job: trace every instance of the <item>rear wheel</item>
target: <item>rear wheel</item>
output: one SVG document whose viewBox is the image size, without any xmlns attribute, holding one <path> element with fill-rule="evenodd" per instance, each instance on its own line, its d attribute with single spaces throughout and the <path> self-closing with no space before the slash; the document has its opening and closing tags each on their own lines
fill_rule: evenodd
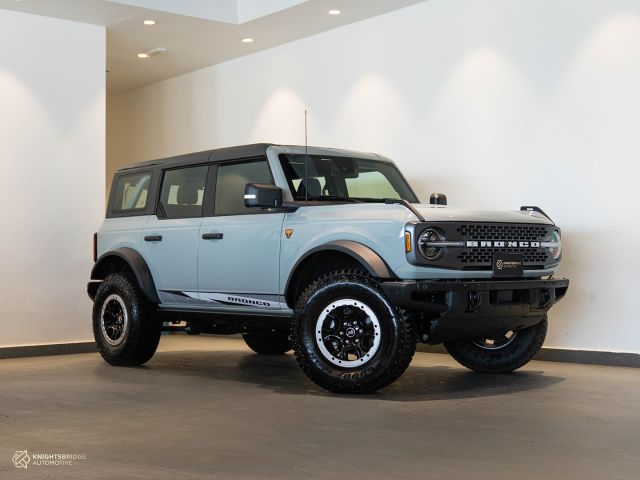
<svg viewBox="0 0 640 480">
<path fill-rule="evenodd" d="M 133 278 L 125 274 L 118 273 L 107 276 L 99 287 L 94 301 L 93 314 L 93 331 L 98 350 L 106 361 L 112 365 L 125 366 L 140 365 L 145 363 L 152 358 L 157 348 L 161 334 L 162 324 L 155 316 L 155 309 L 146 299 Z"/>
<path fill-rule="evenodd" d="M 309 286 L 299 298 L 296 306 L 292 333 L 296 358 L 304 373 L 314 382 L 325 389 L 338 393 L 370 393 L 391 384 L 406 370 L 415 352 L 416 344 L 416 330 L 411 319 L 402 311 L 391 306 L 376 282 L 360 271 L 343 271 L 329 274 Z"/>
<path fill-rule="evenodd" d="M 515 370 L 529 363 L 541 348 L 546 337 L 547 327 L 547 318 L 532 327 L 516 331 L 510 331 L 492 338 L 484 338 L 463 341 L 445 342 L 445 347 L 454 359 L 464 366 L 474 371 L 484 373 L 507 373 Z"/>
<path fill-rule="evenodd" d="M 283 354 L 287 352 L 292 348 L 287 334 L 263 334 L 251 333 L 242 335 L 245 342 L 250 349 L 259 354 Z"/>
</svg>

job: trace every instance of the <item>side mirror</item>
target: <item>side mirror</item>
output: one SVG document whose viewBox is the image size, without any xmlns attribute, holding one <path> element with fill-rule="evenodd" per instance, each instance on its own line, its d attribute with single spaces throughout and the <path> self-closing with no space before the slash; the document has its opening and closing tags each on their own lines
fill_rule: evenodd
<svg viewBox="0 0 640 480">
<path fill-rule="evenodd" d="M 244 200 L 245 206 L 249 208 L 278 208 L 282 206 L 283 200 L 282 190 L 274 184 L 268 184 L 250 183 L 245 186 Z"/>
<path fill-rule="evenodd" d="M 447 205 L 447 198 L 445 194 L 437 193 L 432 193 L 430 197 L 430 204 L 435 205 Z"/>
</svg>

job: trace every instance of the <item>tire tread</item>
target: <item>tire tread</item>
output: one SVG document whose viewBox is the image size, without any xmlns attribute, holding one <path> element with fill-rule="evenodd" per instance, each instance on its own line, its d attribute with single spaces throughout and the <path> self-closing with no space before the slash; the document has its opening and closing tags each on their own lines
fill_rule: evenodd
<svg viewBox="0 0 640 480">
<path fill-rule="evenodd" d="M 162 323 L 155 318 L 155 308 L 146 298 L 132 275 L 121 273 L 115 273 L 107 276 L 99 287 L 95 298 L 93 312 L 93 327 L 98 351 L 109 364 L 117 366 L 131 366 L 142 365 L 152 358 L 158 346 L 162 328 Z M 129 315 L 130 328 L 124 346 L 121 351 L 115 352 L 101 341 L 100 320 L 101 300 L 114 291 L 118 291 L 128 296 L 131 304 Z"/>
<path fill-rule="evenodd" d="M 401 376 L 408 367 L 415 353 L 417 340 L 417 329 L 413 320 L 405 310 L 392 307 L 394 314 L 399 321 L 400 331 L 398 337 L 399 346 L 396 354 L 389 368 L 372 380 L 351 384 L 346 384 L 335 381 L 328 381 L 325 375 L 323 375 L 304 352 L 302 340 L 299 335 L 301 324 L 304 320 L 303 316 L 306 306 L 314 295 L 325 286 L 335 282 L 352 282 L 362 284 L 374 290 L 384 298 L 382 290 L 376 281 L 367 274 L 358 270 L 345 269 L 334 271 L 320 278 L 308 286 L 303 292 L 296 303 L 292 325 L 292 340 L 295 358 L 302 370 L 309 379 L 318 385 L 332 392 L 344 394 L 361 394 L 372 393 L 391 384 Z"/>
<path fill-rule="evenodd" d="M 504 350 L 485 350 L 475 345 L 470 341 L 445 342 L 444 346 L 448 352 L 457 362 L 471 370 L 481 373 L 508 373 L 518 369 L 530 362 L 541 349 L 546 337 L 548 326 L 546 316 L 540 323 L 518 332 L 518 337 L 513 340 L 516 345 L 510 345 Z"/>
</svg>

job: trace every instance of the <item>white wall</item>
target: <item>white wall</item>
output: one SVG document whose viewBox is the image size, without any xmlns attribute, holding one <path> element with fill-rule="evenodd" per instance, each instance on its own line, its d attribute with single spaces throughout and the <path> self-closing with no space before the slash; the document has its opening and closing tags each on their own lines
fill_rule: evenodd
<svg viewBox="0 0 640 480">
<path fill-rule="evenodd" d="M 92 264 L 91 251 L 92 235 L 104 216 L 105 108 L 105 30 L 101 27 L 0 10 L 0 216 L 1 220 L 0 249 L 1 254 L 0 285 L 2 311 L 0 315 L 0 347 L 91 340 L 91 304 L 86 294 L 86 284 Z"/>
<path fill-rule="evenodd" d="M 119 95 L 109 100 L 109 123 L 124 125 L 120 136 L 110 138 L 109 170 L 128 162 L 215 147 L 258 141 L 303 143 L 303 109 L 310 109 L 310 140 L 312 144 L 376 151 L 394 157 L 424 201 L 432 191 L 446 192 L 452 205 L 492 209 L 517 209 L 521 205 L 540 205 L 564 228 L 565 252 L 561 274 L 572 279 L 569 295 L 552 312 L 548 347 L 640 352 L 640 296 L 636 288 L 640 266 L 640 226 L 638 209 L 640 133 L 640 2 L 615 0 L 432 0 L 425 3 Z"/>
</svg>

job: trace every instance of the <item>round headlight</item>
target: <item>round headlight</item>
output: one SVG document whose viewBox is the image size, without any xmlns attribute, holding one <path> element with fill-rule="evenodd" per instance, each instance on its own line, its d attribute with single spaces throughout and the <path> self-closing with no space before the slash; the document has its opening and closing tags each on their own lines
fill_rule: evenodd
<svg viewBox="0 0 640 480">
<path fill-rule="evenodd" d="M 430 245 L 433 242 L 441 242 L 445 241 L 444 235 L 438 230 L 432 228 L 428 228 L 422 232 L 419 238 L 419 245 L 422 255 L 428 260 L 437 260 L 445 253 L 445 247 L 441 247 Z"/>
<path fill-rule="evenodd" d="M 551 235 L 550 242 L 551 246 L 549 248 L 550 253 L 553 259 L 557 261 L 560 257 L 562 248 L 561 245 L 561 241 L 560 232 L 555 229 Z"/>
</svg>

